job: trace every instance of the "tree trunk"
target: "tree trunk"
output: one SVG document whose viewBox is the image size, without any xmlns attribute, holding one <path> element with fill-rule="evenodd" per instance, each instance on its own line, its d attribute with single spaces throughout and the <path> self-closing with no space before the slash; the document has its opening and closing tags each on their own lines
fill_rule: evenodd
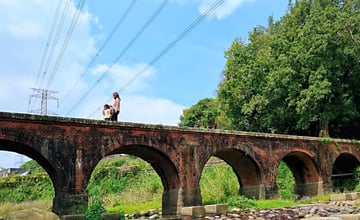
<svg viewBox="0 0 360 220">
<path fill-rule="evenodd" d="M 320 126 L 319 137 L 330 137 L 329 134 L 329 121 L 327 120 L 321 120 L 320 122 Z"/>
</svg>

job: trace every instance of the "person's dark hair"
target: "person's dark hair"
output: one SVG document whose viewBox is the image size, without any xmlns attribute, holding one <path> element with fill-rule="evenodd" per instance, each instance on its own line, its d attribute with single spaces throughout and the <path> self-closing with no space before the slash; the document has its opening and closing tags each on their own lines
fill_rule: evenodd
<svg viewBox="0 0 360 220">
<path fill-rule="evenodd" d="M 118 92 L 113 92 L 113 96 L 120 98 L 120 97 Z"/>
</svg>

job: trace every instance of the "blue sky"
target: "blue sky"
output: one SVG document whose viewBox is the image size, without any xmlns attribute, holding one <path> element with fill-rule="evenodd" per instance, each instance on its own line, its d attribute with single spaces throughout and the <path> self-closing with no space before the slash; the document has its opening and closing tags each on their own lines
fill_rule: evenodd
<svg viewBox="0 0 360 220">
<path fill-rule="evenodd" d="M 86 1 L 81 9 L 81 0 L 48 1 L 44 0 L 0 0 L 0 52 L 1 56 L 0 63 L 0 111 L 25 113 L 41 109 L 40 100 L 30 88 L 36 88 L 49 90 L 54 99 L 49 99 L 47 105 L 48 111 L 64 117 L 88 118 L 102 120 L 101 107 L 106 103 L 112 104 L 112 91 L 119 91 L 121 98 L 121 112 L 119 117 L 121 121 L 171 125 L 177 125 L 183 110 L 195 104 L 201 99 L 216 96 L 217 86 L 221 78 L 221 73 L 225 66 L 224 52 L 228 49 L 235 38 L 246 40 L 250 31 L 258 25 L 266 26 L 270 15 L 277 21 L 287 10 L 288 0 L 229 0 L 219 1 L 218 7 L 206 14 L 218 0 L 139 0 L 135 1 L 125 0 Z M 0 167 L 12 167 L 18 165 L 22 158 L 11 152 L 0 151 Z M 58 10 L 58 19 L 54 22 L 55 15 Z M 77 15 L 76 23 L 71 23 Z M 58 29 L 61 23 L 63 29 Z"/>
</svg>

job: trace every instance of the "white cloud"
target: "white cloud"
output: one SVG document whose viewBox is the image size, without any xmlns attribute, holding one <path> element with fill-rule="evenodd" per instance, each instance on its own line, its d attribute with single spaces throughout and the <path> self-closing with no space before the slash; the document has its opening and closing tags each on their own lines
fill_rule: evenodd
<svg viewBox="0 0 360 220">
<path fill-rule="evenodd" d="M 173 125 L 177 125 L 182 111 L 185 107 L 177 104 L 165 99 L 157 98 L 152 98 L 141 96 L 128 96 L 122 97 L 121 106 L 120 121 L 148 123 L 153 124 Z M 177 119 L 173 115 L 178 115 Z"/>
<path fill-rule="evenodd" d="M 11 24 L 7 26 L 8 29 L 10 34 L 11 34 L 15 37 L 27 38 L 32 37 L 36 37 L 43 34 L 41 28 L 38 24 L 31 21 L 25 20 L 19 20 L 21 21 L 17 21 L 17 23 Z"/>
<path fill-rule="evenodd" d="M 92 72 L 96 78 L 100 78 L 100 76 L 102 81 L 108 81 L 106 82 L 102 82 L 103 87 L 107 87 L 106 83 L 107 84 L 111 84 L 113 88 L 117 90 L 117 91 L 126 89 L 126 93 L 142 93 L 143 91 L 147 91 L 151 89 L 150 80 L 155 74 L 155 70 L 151 67 L 146 64 L 140 63 L 136 64 L 130 66 L 115 64 L 111 66 L 105 64 L 97 66 Z"/>
<path fill-rule="evenodd" d="M 20 3 L 22 2 L 16 1 L 0 0 L 0 4 L 2 8 L 7 7 L 7 8 L 12 7 L 10 8 L 18 7 L 22 4 Z"/>
<path fill-rule="evenodd" d="M 235 12 L 237 8 L 238 8 L 243 4 L 247 2 L 252 2 L 256 0 L 226 0 L 209 16 L 211 17 L 215 17 L 219 20 L 223 19 L 228 16 Z M 199 10 L 201 14 L 204 14 L 210 6 L 214 4 L 215 1 L 213 0 L 202 0 L 200 5 Z"/>
<path fill-rule="evenodd" d="M 253 2 L 257 0 L 225 0 L 208 16 L 210 17 L 214 17 L 219 20 L 221 20 L 229 16 L 233 13 L 243 4 L 247 2 Z M 220 0 L 173 0 L 171 1 L 175 2 L 180 5 L 193 4 L 199 4 L 199 5 L 198 9 L 200 14 L 204 14 L 210 7 L 219 1 Z"/>
</svg>

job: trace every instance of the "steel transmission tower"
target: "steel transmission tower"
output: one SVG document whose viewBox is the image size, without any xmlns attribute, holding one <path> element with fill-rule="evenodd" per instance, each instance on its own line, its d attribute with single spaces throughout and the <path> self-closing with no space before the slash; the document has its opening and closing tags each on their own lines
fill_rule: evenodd
<svg viewBox="0 0 360 220">
<path fill-rule="evenodd" d="M 49 99 L 56 100 L 57 100 L 57 107 L 59 104 L 59 99 L 51 95 L 53 94 L 58 92 L 59 91 L 54 91 L 43 89 L 30 88 L 34 91 L 32 92 L 37 94 L 30 95 L 29 100 L 29 106 L 31 103 L 31 98 L 40 98 L 41 100 L 41 105 L 40 109 L 34 110 L 30 110 L 31 113 L 37 113 L 43 115 L 48 115 L 48 113 L 55 115 L 56 113 L 53 112 L 48 110 L 47 100 L 48 101 Z"/>
</svg>

